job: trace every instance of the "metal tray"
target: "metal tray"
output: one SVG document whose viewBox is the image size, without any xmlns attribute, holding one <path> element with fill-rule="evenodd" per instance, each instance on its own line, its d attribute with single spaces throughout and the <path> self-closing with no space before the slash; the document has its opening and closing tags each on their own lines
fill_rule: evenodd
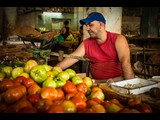
<svg viewBox="0 0 160 120">
<path fill-rule="evenodd" d="M 135 79 L 130 79 L 117 82 L 111 83 L 111 88 L 114 90 L 123 94 L 139 94 L 143 93 L 148 92 L 151 88 L 159 86 L 158 85 L 158 83 L 154 81 L 150 81 L 145 79 L 139 78 L 133 78 Z"/>
</svg>

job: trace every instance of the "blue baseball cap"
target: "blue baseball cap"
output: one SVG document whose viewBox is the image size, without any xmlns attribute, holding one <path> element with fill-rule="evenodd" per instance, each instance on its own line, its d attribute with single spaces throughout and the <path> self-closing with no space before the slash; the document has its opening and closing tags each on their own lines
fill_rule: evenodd
<svg viewBox="0 0 160 120">
<path fill-rule="evenodd" d="M 104 17 L 101 13 L 97 12 L 93 12 L 89 14 L 87 18 L 83 19 L 80 20 L 80 24 L 83 25 L 86 23 L 89 23 L 95 20 L 103 22 L 105 25 L 106 21 Z"/>
</svg>

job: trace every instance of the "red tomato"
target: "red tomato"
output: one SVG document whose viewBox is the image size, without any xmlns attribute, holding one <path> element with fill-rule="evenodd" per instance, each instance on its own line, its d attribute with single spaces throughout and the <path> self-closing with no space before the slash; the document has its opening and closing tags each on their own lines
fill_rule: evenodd
<svg viewBox="0 0 160 120">
<path fill-rule="evenodd" d="M 15 81 L 18 81 L 16 82 L 22 83 L 25 78 L 24 76 L 20 76 L 16 77 Z"/>
<path fill-rule="evenodd" d="M 65 99 L 67 100 L 71 100 L 75 95 L 75 93 L 69 93 L 65 95 Z"/>
<path fill-rule="evenodd" d="M 22 84 L 27 88 L 28 88 L 32 85 L 34 84 L 34 80 L 30 78 L 25 78 L 24 80 L 23 78 Z"/>
<path fill-rule="evenodd" d="M 28 95 L 39 93 L 40 93 L 41 87 L 36 83 L 35 83 L 29 87 L 27 91 L 28 93 Z"/>
<path fill-rule="evenodd" d="M 108 100 L 107 100 L 106 100 L 102 102 L 102 104 L 106 109 L 112 102 Z"/>
<path fill-rule="evenodd" d="M 96 104 L 91 107 L 95 113 L 106 113 L 106 110 L 104 106 L 100 104 Z"/>
<path fill-rule="evenodd" d="M 45 113 L 49 110 L 50 106 L 54 105 L 53 104 L 53 101 L 50 99 L 40 99 L 35 103 L 34 107 L 38 110 L 37 111 L 41 113 Z"/>
<path fill-rule="evenodd" d="M 62 102 L 62 106 L 63 108 L 65 113 L 76 113 L 77 111 L 76 105 L 70 100 L 65 100 Z"/>
<path fill-rule="evenodd" d="M 86 102 L 82 99 L 77 97 L 72 98 L 71 100 L 75 105 L 77 109 L 77 111 L 79 111 L 84 110 L 87 106 Z"/>
<path fill-rule="evenodd" d="M 67 80 L 65 85 L 63 87 L 64 92 L 68 94 L 69 93 L 76 93 L 77 92 L 77 88 L 76 87 L 71 81 Z"/>
<path fill-rule="evenodd" d="M 97 102 L 91 99 L 89 99 L 86 101 L 87 107 L 87 108 L 91 108 L 93 105 L 98 104 Z"/>
<path fill-rule="evenodd" d="M 13 86 L 14 86 L 13 80 L 12 80 L 8 78 L 4 78 L 2 82 L 0 82 L 0 92 L 4 92 L 9 88 Z"/>
<path fill-rule="evenodd" d="M 66 98 L 64 97 L 65 95 L 63 90 L 60 86 L 58 89 L 57 87 L 57 92 L 58 92 L 57 96 L 57 100 L 62 100 Z"/>
<path fill-rule="evenodd" d="M 88 90 L 88 87 L 86 83 L 79 83 L 77 86 L 77 91 L 79 92 L 83 92 L 81 93 L 86 94 Z"/>
<path fill-rule="evenodd" d="M 58 93 L 57 89 L 50 87 L 44 87 L 41 89 L 41 93 L 40 94 L 42 99 L 49 99 L 53 101 L 57 100 Z"/>
<path fill-rule="evenodd" d="M 26 99 L 22 99 L 18 101 L 13 105 L 14 112 L 15 110 L 16 114 L 18 112 L 23 108 L 28 107 L 32 107 L 32 104 Z"/>
<path fill-rule="evenodd" d="M 20 109 L 18 113 L 37 113 L 37 111 L 35 107 L 25 106 L 27 107 L 25 107 L 21 109 Z"/>
<path fill-rule="evenodd" d="M 76 97 L 81 99 L 86 102 L 87 100 L 86 96 L 84 96 L 86 95 L 80 92 L 77 92 L 73 97 L 75 98 Z"/>
<path fill-rule="evenodd" d="M 29 103 L 30 101 L 33 106 L 40 98 L 39 94 L 31 94 L 27 96 L 27 101 L 28 99 Z"/>
<path fill-rule="evenodd" d="M 55 105 L 51 105 L 51 106 L 47 112 L 48 113 L 64 113 L 64 110 L 62 105 L 60 104 L 53 104 Z"/>
</svg>

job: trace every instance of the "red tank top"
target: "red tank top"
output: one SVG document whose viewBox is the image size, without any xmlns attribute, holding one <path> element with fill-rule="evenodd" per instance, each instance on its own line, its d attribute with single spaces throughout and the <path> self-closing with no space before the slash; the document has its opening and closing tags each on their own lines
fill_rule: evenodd
<svg viewBox="0 0 160 120">
<path fill-rule="evenodd" d="M 90 60 L 91 65 L 90 67 L 90 71 L 93 78 L 99 80 L 103 79 L 107 79 L 117 77 L 122 75 L 122 69 L 121 64 L 118 58 L 115 47 L 115 42 L 119 34 L 115 33 L 112 33 L 107 31 L 107 39 L 104 44 L 99 45 L 96 40 L 91 38 L 84 40 L 85 51 L 86 55 Z"/>
</svg>

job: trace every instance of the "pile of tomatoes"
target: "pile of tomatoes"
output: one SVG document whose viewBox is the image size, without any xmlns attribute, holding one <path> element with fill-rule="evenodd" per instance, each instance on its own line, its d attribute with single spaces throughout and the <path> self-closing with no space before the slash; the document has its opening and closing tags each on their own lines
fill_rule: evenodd
<svg viewBox="0 0 160 120">
<path fill-rule="evenodd" d="M 76 75 L 75 71 L 71 69 L 67 69 L 63 71 L 62 69 L 56 66 L 54 67 L 50 67 L 46 65 L 42 66 L 37 64 L 34 60 L 29 61 L 23 69 L 24 72 L 16 74 L 16 77 L 4 77 L 0 83 L 0 113 L 117 113 L 119 112 L 124 113 L 128 112 L 135 113 L 140 113 L 140 111 L 133 109 L 132 110 L 123 105 L 116 99 L 107 100 L 101 88 L 97 86 L 93 86 L 93 80 L 89 77 L 80 78 L 80 77 Z M 135 102 L 131 99 L 128 105 L 132 107 L 138 104 L 141 105 L 141 101 L 139 98 L 139 102 Z M 149 105 L 149 112 L 153 112 Z M 132 106 L 130 105 L 132 102 Z"/>
</svg>

